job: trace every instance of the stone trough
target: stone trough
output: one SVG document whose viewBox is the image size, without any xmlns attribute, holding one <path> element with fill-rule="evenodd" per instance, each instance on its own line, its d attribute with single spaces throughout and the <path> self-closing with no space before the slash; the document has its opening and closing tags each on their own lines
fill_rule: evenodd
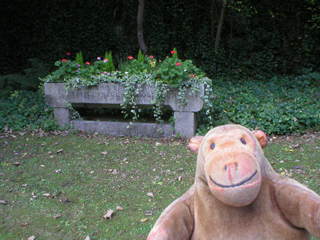
<svg viewBox="0 0 320 240">
<path fill-rule="evenodd" d="M 63 83 L 45 83 L 45 94 L 47 104 L 54 109 L 54 116 L 60 126 L 71 126 L 76 129 L 91 133 L 100 133 L 110 135 L 140 136 L 155 137 L 169 137 L 179 135 L 186 138 L 194 136 L 197 126 L 197 112 L 201 110 L 203 106 L 203 101 L 201 97 L 204 93 L 204 86 L 201 84 L 200 91 L 192 93 L 190 88 L 186 91 L 186 96 L 188 100 L 187 104 L 183 106 L 179 106 L 178 101 L 178 91 L 175 89 L 168 92 L 165 97 L 164 108 L 174 111 L 174 126 L 168 123 L 158 123 L 136 122 L 130 125 L 130 122 L 124 120 L 110 121 L 104 121 L 82 120 L 78 119 L 74 120 L 71 119 L 71 112 L 68 106 L 69 102 L 73 108 L 119 108 L 123 101 L 124 85 L 119 83 L 105 83 L 90 87 L 83 87 L 69 90 L 67 94 Z M 152 85 L 144 85 L 138 96 L 137 103 L 139 108 L 152 108 L 152 101 L 156 92 Z"/>
</svg>

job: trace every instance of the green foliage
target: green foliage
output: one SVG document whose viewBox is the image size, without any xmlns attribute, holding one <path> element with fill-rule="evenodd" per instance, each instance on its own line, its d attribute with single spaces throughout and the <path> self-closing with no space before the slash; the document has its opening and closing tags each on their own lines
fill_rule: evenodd
<svg viewBox="0 0 320 240">
<path fill-rule="evenodd" d="M 8 99 L 4 98 L 0 98 L 0 131 L 4 131 L 6 129 L 11 129 L 14 131 L 32 130 L 41 128 L 46 131 L 52 130 L 58 127 L 53 118 L 53 110 L 45 104 L 44 94 L 40 92 L 20 91 L 14 91 Z"/>
<path fill-rule="evenodd" d="M 172 55 L 172 58 L 178 59 L 178 53 L 176 48 L 175 48 L 171 51 Z"/>
<path fill-rule="evenodd" d="M 37 90 L 40 83 L 39 77 L 40 78 L 44 77 L 48 74 L 48 70 L 45 64 L 38 59 L 34 58 L 32 59 L 28 59 L 29 63 L 31 66 L 25 69 L 24 69 L 22 74 L 12 74 L 4 75 L 0 76 L 0 95 L 4 95 L 9 93 L 14 90 Z"/>
<path fill-rule="evenodd" d="M 141 50 L 139 50 L 138 55 L 138 62 L 144 63 L 145 62 L 145 58 L 144 55 L 143 55 Z"/>
<path fill-rule="evenodd" d="M 103 69 L 104 68 L 106 72 L 111 72 L 115 71 L 115 68 L 112 55 L 112 54 L 111 50 L 110 52 L 106 52 L 105 54 L 104 63 Z"/>
<path fill-rule="evenodd" d="M 219 125 L 229 123 L 235 123 L 243 125 L 253 129 L 259 128 L 269 134 L 289 134 L 314 129 L 319 129 L 320 125 L 320 110 L 319 106 L 320 96 L 319 72 L 311 72 L 297 77 L 290 77 L 282 78 L 276 77 L 268 81 L 253 81 L 245 80 L 240 82 L 236 81 L 228 81 L 221 79 L 215 81 L 213 111 L 212 117 L 215 125 Z M 201 121 L 202 127 L 202 131 L 204 131 L 207 119 L 204 116 Z"/>
<path fill-rule="evenodd" d="M 151 63 L 157 61 L 151 57 L 153 56 L 143 56 L 143 55 L 139 57 L 139 55 L 138 54 L 138 59 L 136 59 L 131 56 L 128 57 L 129 61 L 125 61 L 120 64 L 119 66 L 119 70 L 124 72 L 128 72 L 129 75 L 133 74 L 137 74 L 142 73 L 152 72 L 152 71 L 154 67 L 152 67 Z M 139 59 L 140 57 L 140 61 Z M 142 59 L 143 57 L 143 61 Z"/>
<path fill-rule="evenodd" d="M 154 78 L 158 81 L 168 84 L 173 87 L 178 87 L 183 84 L 187 82 L 192 81 L 193 78 L 202 78 L 206 75 L 205 74 L 202 70 L 198 68 L 193 64 L 192 60 L 188 60 L 182 61 L 174 56 L 171 58 L 167 57 L 164 61 L 160 63 L 153 73 Z"/>
<path fill-rule="evenodd" d="M 85 66 L 83 59 L 82 52 L 81 51 L 77 53 L 76 54 L 76 60 L 75 60 L 77 64 L 81 66 L 79 67 L 83 69 Z"/>
</svg>

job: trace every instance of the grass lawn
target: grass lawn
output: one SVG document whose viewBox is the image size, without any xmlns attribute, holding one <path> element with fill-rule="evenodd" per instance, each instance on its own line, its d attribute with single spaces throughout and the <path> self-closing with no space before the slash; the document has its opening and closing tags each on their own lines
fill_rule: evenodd
<svg viewBox="0 0 320 240">
<path fill-rule="evenodd" d="M 0 239 L 27 239 L 33 235 L 37 239 L 81 239 L 85 240 L 88 235 L 91 239 L 146 239 L 149 231 L 165 207 L 187 190 L 193 184 L 195 172 L 196 155 L 186 148 L 187 144 L 186 140 L 174 138 L 170 139 L 156 139 L 116 137 L 92 134 L 59 132 L 48 134 L 39 132 L 31 134 L 1 134 L 0 142 Z M 310 188 L 320 194 L 320 146 L 319 133 L 310 133 L 302 136 L 281 137 L 277 139 L 273 138 L 264 150 L 267 157 L 277 172 L 287 175 L 305 184 Z M 114 210 L 111 220 L 104 217 L 110 209 Z"/>
</svg>

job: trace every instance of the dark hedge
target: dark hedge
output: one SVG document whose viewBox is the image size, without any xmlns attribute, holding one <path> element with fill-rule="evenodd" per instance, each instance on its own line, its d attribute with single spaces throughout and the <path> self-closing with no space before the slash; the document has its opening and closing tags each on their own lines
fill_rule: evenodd
<svg viewBox="0 0 320 240">
<path fill-rule="evenodd" d="M 154 1 L 148 0 L 145 4 L 144 29 L 145 38 L 150 54 L 163 59 L 174 46 L 178 49 L 179 57 L 183 59 L 191 59 L 212 78 L 219 77 L 226 75 L 235 78 L 261 78 L 271 74 L 298 74 L 305 68 L 311 68 L 315 71 L 320 67 L 320 7 L 319 1 L 306 0 L 287 0 L 283 1 L 273 0 L 257 0 L 229 1 L 226 10 L 219 51 L 214 50 L 215 39 L 221 7 L 221 1 L 207 0 L 164 0 Z M 66 57 L 66 52 L 71 52 L 73 58 L 76 52 L 81 50 L 85 59 L 89 62 L 99 56 L 103 56 L 106 50 L 113 52 L 115 63 L 119 62 L 127 56 L 137 54 L 139 48 L 136 31 L 138 0 L 92 0 L 88 1 L 80 0 L 50 0 L 46 1 L 34 0 L 2 0 L 2 5 L 0 9 L 0 23 L 2 27 L 0 42 L 0 75 L 19 72 L 28 67 L 27 59 L 36 58 L 52 67 L 56 60 Z"/>
</svg>

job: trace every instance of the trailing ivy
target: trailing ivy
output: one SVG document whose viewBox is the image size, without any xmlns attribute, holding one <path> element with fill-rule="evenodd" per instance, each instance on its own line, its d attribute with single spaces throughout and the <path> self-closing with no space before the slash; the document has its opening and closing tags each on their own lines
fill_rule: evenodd
<svg viewBox="0 0 320 240">
<path fill-rule="evenodd" d="M 57 125 L 53 117 L 53 109 L 47 106 L 45 102 L 44 95 L 42 92 L 20 91 L 14 91 L 9 98 L 0 98 L 0 131 L 4 131 L 10 129 L 14 131 L 22 131 L 27 130 L 42 129 L 48 131 L 56 129 Z"/>
<path fill-rule="evenodd" d="M 252 129 L 260 129 L 264 131 L 268 134 L 289 134 L 297 132 L 303 132 L 307 130 L 320 129 L 320 109 L 319 105 L 320 99 L 320 88 L 319 73 L 310 72 L 298 77 L 275 77 L 267 81 L 252 81 L 248 80 L 238 81 L 227 81 L 224 79 L 217 79 L 214 83 L 214 94 L 213 111 L 211 115 L 214 125 L 207 125 L 208 120 L 206 115 L 201 115 L 200 123 L 201 123 L 200 131 L 205 132 L 208 127 L 217 126 L 222 124 L 233 123 L 244 125 Z"/>
</svg>

